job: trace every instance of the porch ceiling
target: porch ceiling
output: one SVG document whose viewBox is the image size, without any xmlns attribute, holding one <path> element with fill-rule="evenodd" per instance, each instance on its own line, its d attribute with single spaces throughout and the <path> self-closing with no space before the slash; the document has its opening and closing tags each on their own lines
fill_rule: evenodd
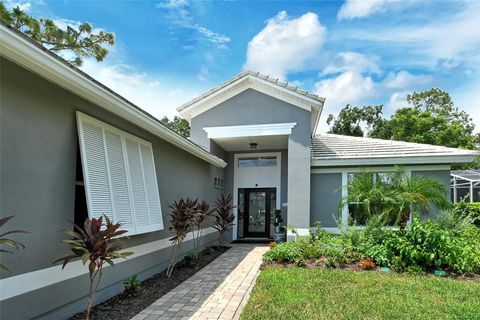
<svg viewBox="0 0 480 320">
<path fill-rule="evenodd" d="M 217 138 L 211 139 L 221 146 L 224 150 L 229 151 L 261 151 L 270 150 L 287 149 L 288 145 L 288 135 L 274 135 L 270 136 L 250 136 L 244 137 L 222 138 Z M 249 143 L 257 143 L 257 148 L 252 150 Z"/>
</svg>

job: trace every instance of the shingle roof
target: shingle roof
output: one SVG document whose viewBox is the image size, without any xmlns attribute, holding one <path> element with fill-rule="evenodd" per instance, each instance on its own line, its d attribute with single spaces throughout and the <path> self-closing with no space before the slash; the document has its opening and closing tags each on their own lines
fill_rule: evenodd
<svg viewBox="0 0 480 320">
<path fill-rule="evenodd" d="M 245 71 L 231 78 L 224 82 L 201 95 L 188 102 L 177 108 L 177 111 L 181 111 L 193 104 L 201 100 L 218 91 L 241 78 L 248 76 L 252 76 L 269 82 L 277 85 L 281 87 L 315 100 L 320 101 L 318 102 L 323 103 L 326 99 L 317 95 L 304 90 L 302 90 L 295 86 L 289 85 L 288 83 L 280 81 L 279 79 L 271 77 L 267 75 L 260 74 L 259 72 L 249 71 Z"/>
<path fill-rule="evenodd" d="M 321 134 L 313 137 L 311 149 L 312 158 L 318 160 L 364 159 L 379 158 L 393 158 L 416 157 L 443 156 L 473 156 L 478 155 L 477 151 L 457 149 L 425 144 L 368 138 L 347 136 L 332 134 Z"/>
</svg>

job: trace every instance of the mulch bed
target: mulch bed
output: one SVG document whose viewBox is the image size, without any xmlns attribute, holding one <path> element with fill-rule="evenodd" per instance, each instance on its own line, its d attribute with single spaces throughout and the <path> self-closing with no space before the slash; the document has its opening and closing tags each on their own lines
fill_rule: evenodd
<svg viewBox="0 0 480 320">
<path fill-rule="evenodd" d="M 165 271 L 145 280 L 141 284 L 140 293 L 135 297 L 126 297 L 123 293 L 113 297 L 106 301 L 93 307 L 90 315 L 90 319 L 99 320 L 109 320 L 113 319 L 118 320 L 130 319 L 184 281 L 189 278 L 229 249 L 230 247 L 221 246 L 223 247 L 212 247 L 211 251 L 209 249 L 202 251 L 199 255 L 197 264 L 194 266 L 189 266 L 182 262 L 178 263 L 170 279 L 165 276 Z M 84 313 L 78 313 L 70 319 L 76 320 L 85 319 Z M 85 299 L 85 305 L 87 302 L 85 297 Z"/>
</svg>

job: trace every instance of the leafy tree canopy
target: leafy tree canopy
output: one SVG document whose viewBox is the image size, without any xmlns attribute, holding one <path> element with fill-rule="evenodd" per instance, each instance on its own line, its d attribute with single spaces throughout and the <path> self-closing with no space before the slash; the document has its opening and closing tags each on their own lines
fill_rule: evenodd
<svg viewBox="0 0 480 320">
<path fill-rule="evenodd" d="M 49 19 L 36 19 L 20 9 L 18 6 L 10 11 L 0 1 L 0 19 L 2 23 L 14 29 L 18 30 L 50 50 L 59 53 L 63 52 L 74 57 L 66 60 L 77 66 L 81 66 L 84 58 L 94 57 L 97 61 L 101 61 L 108 55 L 109 51 L 106 46 L 114 46 L 114 34 L 109 32 L 100 31 L 96 33 L 92 31 L 92 26 L 88 23 L 82 23 L 77 26 L 67 26 L 65 30 L 56 25 L 55 22 Z"/>
<path fill-rule="evenodd" d="M 473 135 L 474 125 L 469 115 L 455 107 L 450 95 L 446 92 L 437 88 L 433 88 L 419 93 L 415 92 L 407 96 L 408 107 L 400 108 L 388 119 L 382 117 L 382 106 L 351 107 L 348 105 L 341 111 L 337 117 L 330 115 L 327 120 L 328 124 L 332 123 L 329 132 L 340 134 L 356 136 L 364 136 L 361 126 L 364 122 L 367 126 L 367 135 L 374 138 L 431 144 L 457 148 L 474 149 L 478 140 L 478 136 Z"/>
<path fill-rule="evenodd" d="M 361 137 L 365 135 L 361 124 L 366 123 L 369 129 L 380 119 L 382 112 L 382 105 L 375 106 L 353 107 L 347 104 L 347 106 L 341 110 L 338 116 L 336 118 L 334 115 L 330 114 L 327 120 L 327 124 L 331 125 L 330 132 L 331 133 L 344 135 L 357 136 Z"/>
<path fill-rule="evenodd" d="M 188 122 L 184 119 L 180 117 L 176 116 L 171 120 L 167 117 L 165 116 L 160 120 L 162 124 L 173 130 L 183 136 L 187 138 L 190 136 L 190 126 Z"/>
</svg>

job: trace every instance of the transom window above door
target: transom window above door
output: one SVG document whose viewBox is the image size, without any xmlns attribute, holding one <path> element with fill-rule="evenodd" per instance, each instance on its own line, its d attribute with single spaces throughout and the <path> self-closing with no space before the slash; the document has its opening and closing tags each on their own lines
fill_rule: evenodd
<svg viewBox="0 0 480 320">
<path fill-rule="evenodd" d="M 260 156 L 258 157 L 251 157 L 239 158 L 238 161 L 238 167 L 266 167 L 277 166 L 277 157 L 275 156 Z"/>
</svg>

